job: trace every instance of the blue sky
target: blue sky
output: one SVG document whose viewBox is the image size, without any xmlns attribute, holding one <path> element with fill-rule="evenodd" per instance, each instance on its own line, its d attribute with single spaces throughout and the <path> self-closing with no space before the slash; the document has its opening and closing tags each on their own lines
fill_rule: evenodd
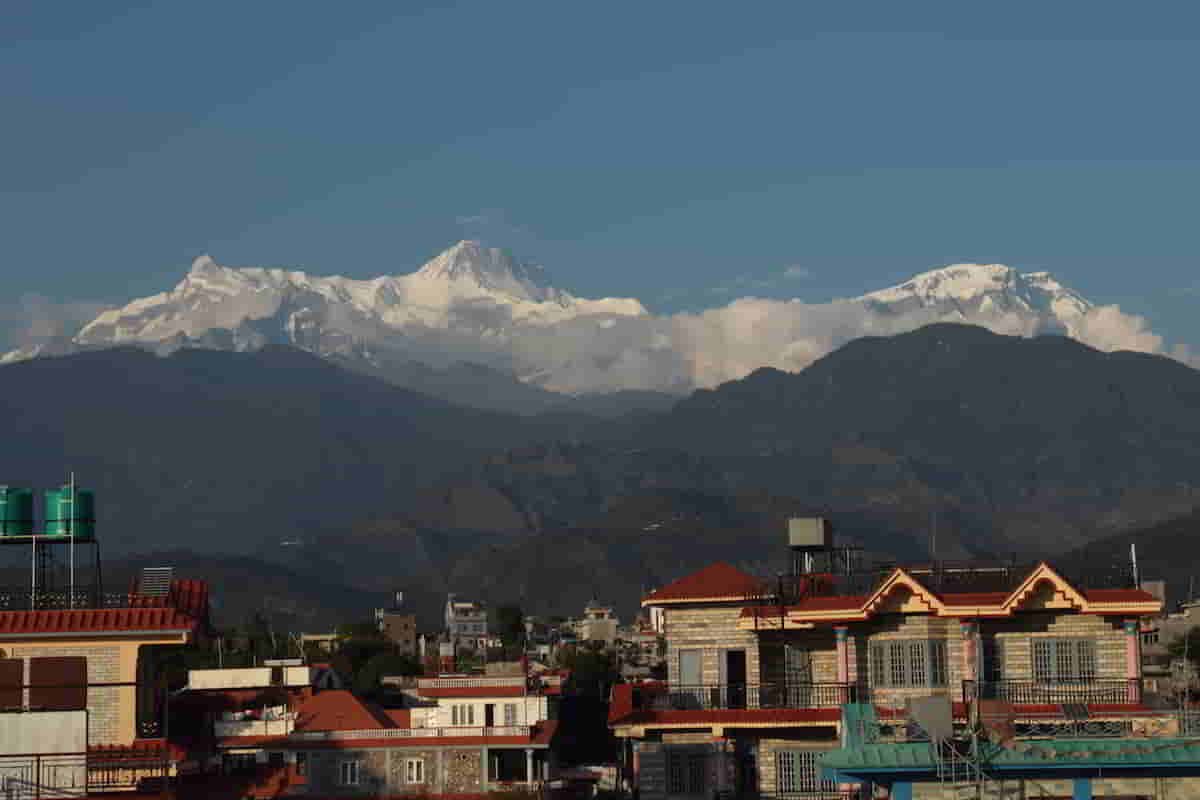
<svg viewBox="0 0 1200 800">
<path fill-rule="evenodd" d="M 204 251 L 222 263 L 287 265 L 360 277 L 409 270 L 461 237 L 481 238 L 547 264 L 559 285 L 582 294 L 637 296 L 656 309 L 698 308 L 730 299 L 740 291 L 821 300 L 879 288 L 936 265 L 969 259 L 1051 271 L 1087 296 L 1146 316 L 1168 339 L 1200 344 L 1200 137 L 1198 5 L 1182 3 L 628 3 L 208 2 L 78 3 L 8 0 L 0 14 L 1 212 L 7 297 L 35 293 L 57 301 L 117 301 L 166 289 Z M 781 280 L 788 266 L 806 277 Z"/>
</svg>

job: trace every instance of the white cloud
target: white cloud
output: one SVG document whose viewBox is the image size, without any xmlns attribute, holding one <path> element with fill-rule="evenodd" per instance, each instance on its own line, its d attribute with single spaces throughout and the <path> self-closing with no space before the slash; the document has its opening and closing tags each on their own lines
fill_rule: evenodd
<svg viewBox="0 0 1200 800">
<path fill-rule="evenodd" d="M 57 301 L 39 294 L 24 294 L 15 303 L 0 306 L 0 352 L 22 348 L 33 348 L 72 336 L 84 325 L 112 306 L 103 302 L 79 300 Z"/>
<path fill-rule="evenodd" d="M 537 331 L 523 331 L 514 336 L 514 365 L 522 374 L 539 376 L 551 388 L 574 393 L 609 391 L 625 388 L 673 390 L 712 386 L 742 377 L 763 366 L 796 372 L 850 341 L 865 336 L 888 336 L 938 322 L 968 322 L 1006 335 L 1033 336 L 1047 329 L 1046 321 L 1025 312 L 990 309 L 963 314 L 957 309 L 938 311 L 922 308 L 896 313 L 881 312 L 853 300 L 814 304 L 796 301 L 743 297 L 709 310 L 657 316 L 611 318 L 601 327 L 574 321 Z M 1102 351 L 1127 350 L 1165 354 L 1162 338 L 1150 331 L 1144 318 L 1104 305 L 1070 321 L 1073 337 Z M 1196 360 L 1187 350 L 1175 350 L 1171 355 L 1194 364 Z"/>
<path fill-rule="evenodd" d="M 784 269 L 782 274 L 785 279 L 794 280 L 805 280 L 813 277 L 813 272 L 808 268 L 798 264 L 793 264 Z"/>
</svg>

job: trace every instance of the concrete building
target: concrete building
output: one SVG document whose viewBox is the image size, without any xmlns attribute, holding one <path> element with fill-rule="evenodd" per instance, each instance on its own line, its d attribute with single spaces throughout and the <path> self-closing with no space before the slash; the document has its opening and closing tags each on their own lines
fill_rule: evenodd
<svg viewBox="0 0 1200 800">
<path fill-rule="evenodd" d="M 42 597 L 37 610 L 0 612 L 0 788 L 11 796 L 76 796 L 107 791 L 130 791 L 146 783 L 160 784 L 180 760 L 167 743 L 165 726 L 169 700 L 160 677 L 162 651 L 190 645 L 205 636 L 208 628 L 208 587 L 202 581 L 172 580 L 151 594 L 138 589 L 126 595 L 105 597 L 104 607 L 53 607 Z"/>
<path fill-rule="evenodd" d="M 197 686 L 243 704 L 241 709 L 226 709 L 209 718 L 216 750 L 202 785 L 208 797 L 367 797 L 415 795 L 473 797 L 508 788 L 537 789 L 556 774 L 552 746 L 557 727 L 558 676 L 445 674 L 416 680 L 413 704 L 401 709 L 381 709 L 344 690 L 320 691 L 301 684 L 306 676 L 300 667 L 284 667 L 267 685 L 250 688 L 247 683 L 262 682 L 267 674 L 233 670 L 221 670 L 222 675 L 197 674 Z"/>
<path fill-rule="evenodd" d="M 580 641 L 591 643 L 599 643 L 611 648 L 616 642 L 619 623 L 612 607 L 600 605 L 597 600 L 593 599 L 585 607 L 583 616 L 576 624 L 576 629 Z"/>
<path fill-rule="evenodd" d="M 415 657 L 419 656 L 416 625 L 416 615 L 398 610 L 376 609 L 375 619 L 381 633 L 396 646 L 401 654 Z"/>
<path fill-rule="evenodd" d="M 487 607 L 480 602 L 460 600 L 453 594 L 449 594 L 447 600 L 444 617 L 446 637 L 458 647 L 485 651 L 490 640 L 488 632 Z"/>
<path fill-rule="evenodd" d="M 716 564 L 661 588 L 644 599 L 644 607 L 661 609 L 669 680 L 618 685 L 613 691 L 609 725 L 621 741 L 624 773 L 645 800 L 710 796 L 891 798 L 1012 797 L 1200 797 L 1200 721 L 1176 708 L 1161 708 L 1142 686 L 1140 621 L 1161 611 L 1161 601 L 1139 588 L 1077 576 L 1070 580 L 1049 565 L 933 565 L 842 571 L 848 562 L 821 547 L 810 548 L 789 580 L 761 580 L 728 564 Z"/>
</svg>

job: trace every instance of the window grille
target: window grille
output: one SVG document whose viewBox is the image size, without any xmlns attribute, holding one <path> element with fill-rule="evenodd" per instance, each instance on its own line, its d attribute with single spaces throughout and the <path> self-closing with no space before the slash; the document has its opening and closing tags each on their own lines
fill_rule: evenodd
<svg viewBox="0 0 1200 800">
<path fill-rule="evenodd" d="M 925 642 L 914 641 L 909 643 L 909 673 L 907 677 L 908 685 L 918 686 L 927 685 L 928 679 L 927 668 L 927 650 Z"/>
<path fill-rule="evenodd" d="M 405 774 L 407 783 L 424 783 L 424 763 L 423 759 L 417 758 L 411 758 L 406 760 Z"/>
<path fill-rule="evenodd" d="M 346 786 L 357 786 L 360 781 L 360 770 L 361 762 L 356 760 L 347 760 L 340 763 L 340 784 Z"/>
<path fill-rule="evenodd" d="M 827 793 L 836 792 L 837 788 L 835 782 L 822 779 L 818 762 L 821 753 L 816 751 L 792 750 L 782 750 L 776 752 L 777 782 L 780 795 L 808 793 Z"/>
<path fill-rule="evenodd" d="M 703 753 L 690 753 L 668 752 L 668 789 L 670 794 L 679 795 L 705 795 L 706 787 L 707 758 Z"/>
<path fill-rule="evenodd" d="M 1043 682 L 1059 682 L 1077 680 L 1089 680 L 1096 677 L 1097 667 L 1095 641 L 1090 639 L 1077 639 L 1037 638 L 1032 641 L 1032 654 L 1033 676 L 1035 680 Z"/>
<path fill-rule="evenodd" d="M 939 687 L 948 685 L 948 670 L 947 647 L 945 640 L 926 640 L 904 639 L 872 643 L 869 649 L 872 681 L 875 686 L 893 688 Z"/>
<path fill-rule="evenodd" d="M 517 704 L 505 704 L 504 709 L 504 725 L 510 727 L 517 725 Z"/>
</svg>

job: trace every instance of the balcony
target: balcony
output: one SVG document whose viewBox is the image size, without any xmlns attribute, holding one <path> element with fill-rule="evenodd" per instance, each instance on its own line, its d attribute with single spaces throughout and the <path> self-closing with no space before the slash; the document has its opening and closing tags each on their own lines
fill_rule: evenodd
<svg viewBox="0 0 1200 800">
<path fill-rule="evenodd" d="M 835 708 L 849 702 L 856 702 L 860 694 L 866 694 L 862 686 L 838 683 L 807 683 L 803 684 L 764 684 L 676 685 L 659 692 L 643 691 L 637 699 L 638 710 L 657 711 L 709 710 L 797 709 L 802 708 Z"/>
<path fill-rule="evenodd" d="M 966 703 L 976 700 L 995 700 L 1018 705 L 1050 705 L 1073 704 L 1097 705 L 1110 704 L 1136 704 L 1144 701 L 1141 679 L 1114 679 L 1078 678 L 1052 681 L 1028 680 L 966 681 L 963 685 L 963 698 Z"/>
</svg>

